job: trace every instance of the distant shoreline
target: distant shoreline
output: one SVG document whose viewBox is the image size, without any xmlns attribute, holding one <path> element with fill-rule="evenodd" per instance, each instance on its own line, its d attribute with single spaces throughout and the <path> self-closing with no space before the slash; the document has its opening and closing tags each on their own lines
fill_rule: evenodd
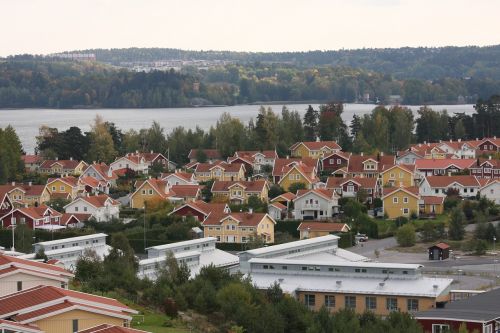
<svg viewBox="0 0 500 333">
<path fill-rule="evenodd" d="M 165 107 L 100 107 L 78 106 L 67 108 L 45 107 L 35 107 L 13 108 L 6 108 L 0 107 L 0 111 L 15 110 L 33 110 L 37 109 L 44 110 L 82 110 L 86 109 L 91 110 L 115 110 L 138 109 L 166 109 L 211 108 L 218 108 L 239 106 L 282 105 L 321 104 L 325 104 L 330 101 L 318 100 L 310 100 L 308 101 L 279 101 L 257 102 L 229 105 L 195 105 L 187 106 Z M 448 105 L 452 106 L 457 105 L 475 105 L 472 103 L 444 103 L 446 104 L 438 103 L 412 104 L 382 104 L 354 102 L 344 103 L 345 104 L 359 105 L 388 106 L 400 105 L 403 106 L 431 106 L 436 105 L 443 106 Z"/>
</svg>

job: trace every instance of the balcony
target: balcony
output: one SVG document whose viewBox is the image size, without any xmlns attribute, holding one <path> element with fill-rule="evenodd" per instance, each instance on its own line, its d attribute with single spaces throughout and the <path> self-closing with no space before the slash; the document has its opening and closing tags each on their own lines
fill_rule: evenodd
<svg viewBox="0 0 500 333">
<path fill-rule="evenodd" d="M 317 210 L 321 208 L 320 205 L 321 204 L 305 204 L 303 205 L 302 206 L 302 210 Z"/>
</svg>

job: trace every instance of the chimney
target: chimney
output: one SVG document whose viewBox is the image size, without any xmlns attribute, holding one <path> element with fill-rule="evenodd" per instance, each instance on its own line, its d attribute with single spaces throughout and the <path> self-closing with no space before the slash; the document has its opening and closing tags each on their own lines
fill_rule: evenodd
<svg viewBox="0 0 500 333">
<path fill-rule="evenodd" d="M 320 142 L 320 138 L 318 135 L 316 138 L 316 142 Z"/>
<path fill-rule="evenodd" d="M 250 207 L 248 212 L 250 215 L 253 214 L 253 208 Z"/>
<path fill-rule="evenodd" d="M 489 154 L 488 159 L 491 160 L 492 158 L 491 154 L 490 156 Z"/>
<path fill-rule="evenodd" d="M 422 144 L 420 143 L 419 142 L 418 147 L 422 147 Z M 424 143 L 425 145 L 425 142 Z"/>
<path fill-rule="evenodd" d="M 15 186 L 16 184 L 16 183 L 14 180 L 12 183 L 11 181 L 11 186 Z"/>
<path fill-rule="evenodd" d="M 134 152 L 137 154 L 140 152 L 137 150 Z"/>
<path fill-rule="evenodd" d="M 32 187 L 30 186 L 32 186 L 32 182 L 30 181 L 28 182 L 28 186 Z"/>
<path fill-rule="evenodd" d="M 364 156 L 364 152 L 362 152 L 361 151 L 360 156 Z"/>
<path fill-rule="evenodd" d="M 74 160 L 73 159 L 73 157 L 70 157 L 70 161 Z"/>
<path fill-rule="evenodd" d="M 336 283 L 337 286 L 339 286 L 343 283 L 342 282 L 341 280 L 337 280 Z"/>
<path fill-rule="evenodd" d="M 477 138 L 474 140 L 479 141 L 479 139 Z"/>
<path fill-rule="evenodd" d="M 58 157 L 55 157 L 55 160 L 58 161 Z"/>
<path fill-rule="evenodd" d="M 457 139 L 458 142 L 460 143 L 461 142 L 461 138 Z"/>
<path fill-rule="evenodd" d="M 150 150 L 150 153 L 153 154 L 153 150 Z"/>
<path fill-rule="evenodd" d="M 380 156 L 384 156 L 384 152 L 382 152 L 384 151 L 380 152 Z"/>
<path fill-rule="evenodd" d="M 286 159 L 289 159 L 289 155 L 286 155 Z"/>
<path fill-rule="evenodd" d="M 424 144 L 427 145 L 427 141 L 424 140 Z"/>
</svg>

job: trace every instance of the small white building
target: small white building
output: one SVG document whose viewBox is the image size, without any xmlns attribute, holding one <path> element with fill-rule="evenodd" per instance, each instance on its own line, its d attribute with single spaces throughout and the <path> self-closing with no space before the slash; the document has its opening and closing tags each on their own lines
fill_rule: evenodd
<svg viewBox="0 0 500 333">
<path fill-rule="evenodd" d="M 283 204 L 280 202 L 273 202 L 268 205 L 268 214 L 275 220 L 281 220 L 286 217 L 287 213 L 287 207 Z"/>
<path fill-rule="evenodd" d="M 457 190 L 460 197 L 475 197 L 479 191 L 480 187 L 480 183 L 476 177 L 469 175 L 461 175 L 459 176 L 427 176 L 422 182 L 419 187 L 419 194 L 422 196 L 440 196 L 445 197 L 448 190 L 453 189 Z"/>
<path fill-rule="evenodd" d="M 294 217 L 299 220 L 309 219 L 314 220 L 328 219 L 338 212 L 338 196 L 334 190 L 328 189 L 314 189 L 310 190 L 299 190 L 296 197 L 293 201 L 294 205 Z"/>
<path fill-rule="evenodd" d="M 150 247 L 146 249 L 148 253 L 148 258 L 139 261 L 138 277 L 143 278 L 148 278 L 152 280 L 156 280 L 159 269 L 165 266 L 167 255 L 171 251 L 179 264 L 185 263 L 190 270 L 192 277 L 196 276 L 202 267 L 213 265 L 216 267 L 228 268 L 229 269 L 238 265 L 239 261 L 238 257 L 222 250 L 216 249 L 216 243 L 217 239 L 213 237 L 206 237 L 204 238 L 196 239 L 169 244 Z"/>
<path fill-rule="evenodd" d="M 198 182 L 195 177 L 193 173 L 182 172 L 176 171 L 175 173 L 163 174 L 161 175 L 161 179 L 168 182 L 169 186 L 171 187 L 175 185 L 198 185 Z"/>
<path fill-rule="evenodd" d="M 140 174 L 148 174 L 148 164 L 144 157 L 137 155 L 127 154 L 126 156 L 120 157 L 110 164 L 110 170 L 113 172 L 129 169 L 134 171 Z"/>
<path fill-rule="evenodd" d="M 119 219 L 120 203 L 115 200 L 104 194 L 100 194 L 102 195 L 79 197 L 64 207 L 66 213 L 77 214 L 91 214 L 91 217 L 95 219 L 98 222 L 106 222 L 112 219 Z"/>
<path fill-rule="evenodd" d="M 482 197 L 485 197 L 490 200 L 494 202 L 495 204 L 500 205 L 500 181 L 498 180 L 492 180 L 490 181 L 489 181 L 484 185 L 480 188 L 479 192 Z"/>
<path fill-rule="evenodd" d="M 93 250 L 101 259 L 108 255 L 110 248 L 106 243 L 107 234 L 102 233 L 88 235 L 68 238 L 42 242 L 36 243 L 34 245 L 34 253 L 22 257 L 27 259 L 34 258 L 37 252 L 41 249 L 43 249 L 48 258 L 58 260 L 63 263 L 65 268 L 70 270 L 74 270 L 79 257 L 83 255 L 85 250 L 88 249 Z"/>
</svg>

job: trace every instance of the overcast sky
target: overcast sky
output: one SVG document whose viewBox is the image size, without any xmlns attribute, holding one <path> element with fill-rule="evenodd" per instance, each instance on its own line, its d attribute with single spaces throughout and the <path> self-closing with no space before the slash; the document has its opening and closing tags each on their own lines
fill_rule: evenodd
<svg viewBox="0 0 500 333">
<path fill-rule="evenodd" d="M 500 44 L 500 0 L 0 0 L 0 56 L 24 53 L 44 54 L 68 50 L 95 48 L 164 47 L 200 50 L 283 51 L 376 47 L 467 45 L 485 45 Z"/>
</svg>

